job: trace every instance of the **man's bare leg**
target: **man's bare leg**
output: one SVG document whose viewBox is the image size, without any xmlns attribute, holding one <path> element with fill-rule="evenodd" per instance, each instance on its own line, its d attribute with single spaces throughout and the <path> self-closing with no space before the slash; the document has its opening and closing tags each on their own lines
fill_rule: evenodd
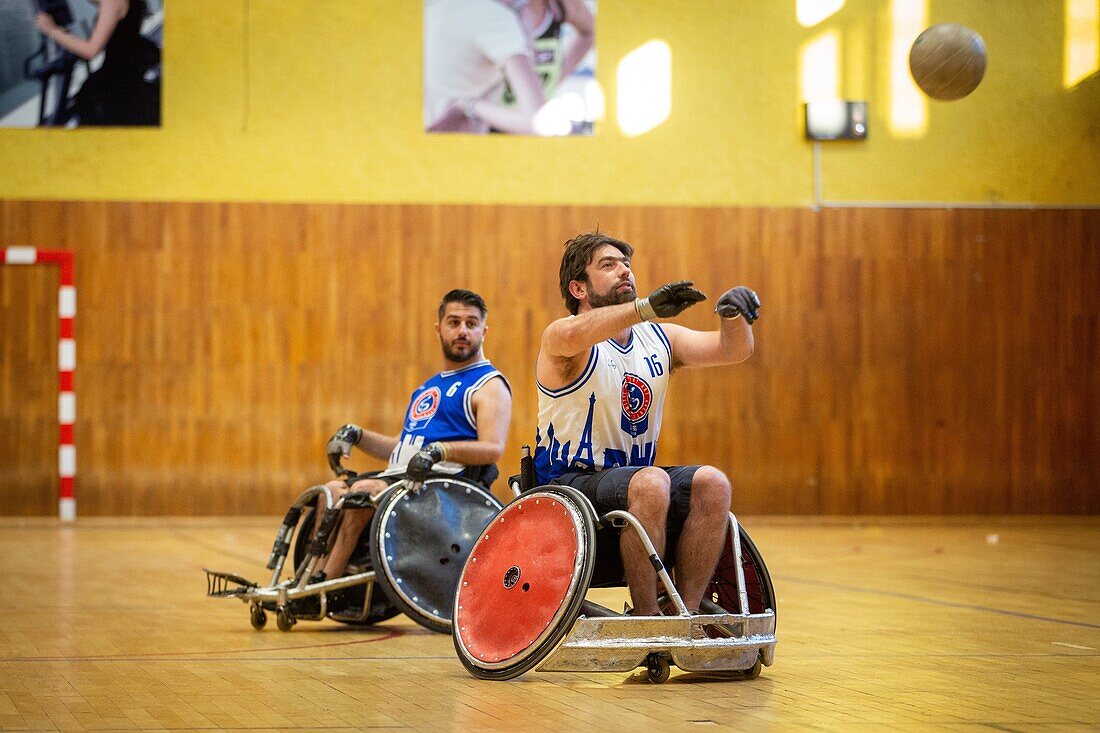
<svg viewBox="0 0 1100 733">
<path fill-rule="evenodd" d="M 323 572 L 326 579 L 341 577 L 346 567 L 348 560 L 358 543 L 360 536 L 369 523 L 373 515 L 373 509 L 344 509 L 341 514 L 341 518 L 335 539 L 325 563 Z M 377 479 L 365 479 L 356 482 L 351 486 L 350 491 L 357 492 L 367 492 L 376 496 L 387 488 L 389 484 Z"/>
<path fill-rule="evenodd" d="M 648 467 L 636 472 L 629 481 L 627 496 L 627 508 L 641 523 L 659 555 L 663 555 L 665 542 L 665 531 L 669 506 L 670 479 L 667 473 L 660 468 Z M 632 528 L 623 528 L 620 540 L 620 550 L 633 605 L 633 614 L 641 616 L 657 615 L 659 611 L 656 593 L 656 576 L 643 543 Z"/>
<path fill-rule="evenodd" d="M 703 594 L 713 575 L 728 531 L 728 514 L 730 510 L 732 489 L 728 478 L 718 469 L 708 466 L 701 466 L 695 473 L 692 482 L 688 517 L 685 521 L 677 547 L 676 576 L 677 588 L 687 608 L 693 613 L 698 612 Z"/>
<path fill-rule="evenodd" d="M 314 507 L 314 519 L 312 529 L 314 536 L 319 529 L 329 505 L 324 494 L 317 496 Z M 332 502 L 334 506 L 343 495 L 347 494 L 351 490 L 345 482 L 337 478 L 324 484 L 331 494 Z M 311 575 L 311 582 L 327 579 L 322 567 L 322 571 Z M 341 523 L 341 517 L 338 516 L 335 530 L 338 531 Z M 335 534 L 330 534 L 330 546 L 335 538 Z M 322 561 L 328 558 L 323 556 Z"/>
</svg>

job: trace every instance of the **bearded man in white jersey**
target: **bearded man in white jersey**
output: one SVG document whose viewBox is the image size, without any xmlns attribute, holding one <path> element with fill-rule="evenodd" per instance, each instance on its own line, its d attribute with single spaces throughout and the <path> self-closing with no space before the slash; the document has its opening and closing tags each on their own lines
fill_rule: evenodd
<svg viewBox="0 0 1100 733">
<path fill-rule="evenodd" d="M 673 317 L 707 297 L 688 281 L 670 283 L 639 300 L 631 267 L 632 245 L 600 233 L 586 233 L 567 241 L 559 273 L 561 293 L 572 315 L 552 322 L 543 332 L 536 368 L 540 407 L 535 459 L 538 484 L 566 484 L 588 496 L 599 515 L 615 509 L 626 509 L 639 519 L 659 554 L 665 555 L 666 525 L 680 527 L 675 563 L 677 588 L 690 612 L 697 613 L 705 590 L 713 574 L 724 542 L 731 500 L 731 483 L 719 469 L 711 466 L 656 467 L 656 451 L 669 376 L 677 369 L 738 363 L 752 355 L 754 342 L 751 324 L 757 319 L 761 301 L 749 287 L 734 287 L 721 296 L 715 309 L 719 319 L 717 331 L 698 331 L 670 323 L 655 323 L 655 319 Z M 623 531 L 619 547 L 635 615 L 658 615 L 656 576 L 636 533 Z"/>
</svg>

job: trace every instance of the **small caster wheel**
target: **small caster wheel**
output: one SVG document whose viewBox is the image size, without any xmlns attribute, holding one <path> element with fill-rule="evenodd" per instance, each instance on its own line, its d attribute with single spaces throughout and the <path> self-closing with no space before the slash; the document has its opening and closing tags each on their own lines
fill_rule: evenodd
<svg viewBox="0 0 1100 733">
<path fill-rule="evenodd" d="M 670 673 L 670 665 L 668 659 L 659 655 L 653 654 L 647 657 L 647 676 L 649 681 L 655 684 L 661 684 L 668 680 Z"/>
<path fill-rule="evenodd" d="M 276 619 L 279 630 L 285 632 L 290 630 L 296 622 L 293 614 L 290 609 L 284 606 L 282 606 L 277 609 L 277 614 Z"/>
<path fill-rule="evenodd" d="M 762 666 L 761 658 L 758 656 L 753 666 L 748 669 L 742 671 L 743 679 L 748 680 L 752 680 L 758 678 L 761 672 Z"/>
<path fill-rule="evenodd" d="M 250 612 L 250 619 L 252 627 L 257 630 L 260 630 L 264 628 L 267 622 L 267 616 L 263 608 L 258 605 L 252 605 Z"/>
</svg>

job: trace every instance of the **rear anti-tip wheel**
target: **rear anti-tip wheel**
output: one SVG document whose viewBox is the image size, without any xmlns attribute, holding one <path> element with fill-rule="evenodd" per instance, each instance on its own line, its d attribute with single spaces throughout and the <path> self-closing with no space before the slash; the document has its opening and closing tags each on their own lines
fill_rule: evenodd
<svg viewBox="0 0 1100 733">
<path fill-rule="evenodd" d="M 252 605 L 250 611 L 250 621 L 253 628 L 257 630 L 260 630 L 264 628 L 267 622 L 267 615 L 263 608 L 259 605 Z"/>
<path fill-rule="evenodd" d="M 668 659 L 662 654 L 652 653 L 646 659 L 647 678 L 651 683 L 658 684 L 664 683 L 669 679 L 670 673 L 670 664 Z"/>
<path fill-rule="evenodd" d="M 591 508 L 584 496 L 566 487 L 548 486 L 531 491 L 505 507 L 482 532 L 465 563 L 455 599 L 453 637 L 459 658 L 470 673 L 482 679 L 510 679 L 532 669 L 550 655 L 572 627 L 579 613 L 591 580 L 594 558 L 595 527 Z"/>
</svg>

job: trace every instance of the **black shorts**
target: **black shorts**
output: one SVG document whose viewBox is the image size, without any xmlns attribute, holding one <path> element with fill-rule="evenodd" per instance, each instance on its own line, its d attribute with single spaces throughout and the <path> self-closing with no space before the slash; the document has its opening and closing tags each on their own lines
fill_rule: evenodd
<svg viewBox="0 0 1100 733">
<path fill-rule="evenodd" d="M 567 472 L 550 483 L 572 487 L 585 495 L 593 505 L 598 518 L 611 510 L 627 510 L 627 491 L 630 479 L 643 467 L 618 467 L 596 472 Z M 691 483 L 699 465 L 661 467 L 670 477 L 670 503 L 666 528 L 666 542 L 663 560 L 667 567 L 675 565 L 675 547 L 690 506 Z M 591 587 L 622 586 L 625 582 L 619 543 L 620 530 L 608 524 L 596 534 L 596 563 Z"/>
<path fill-rule="evenodd" d="M 567 472 L 550 483 L 569 486 L 581 492 L 591 501 L 599 517 L 611 510 L 626 510 L 628 485 L 631 479 L 642 467 L 617 467 L 595 472 Z M 670 476 L 670 500 L 668 528 L 678 532 L 687 516 L 690 505 L 691 483 L 699 465 L 659 467 Z"/>
</svg>

